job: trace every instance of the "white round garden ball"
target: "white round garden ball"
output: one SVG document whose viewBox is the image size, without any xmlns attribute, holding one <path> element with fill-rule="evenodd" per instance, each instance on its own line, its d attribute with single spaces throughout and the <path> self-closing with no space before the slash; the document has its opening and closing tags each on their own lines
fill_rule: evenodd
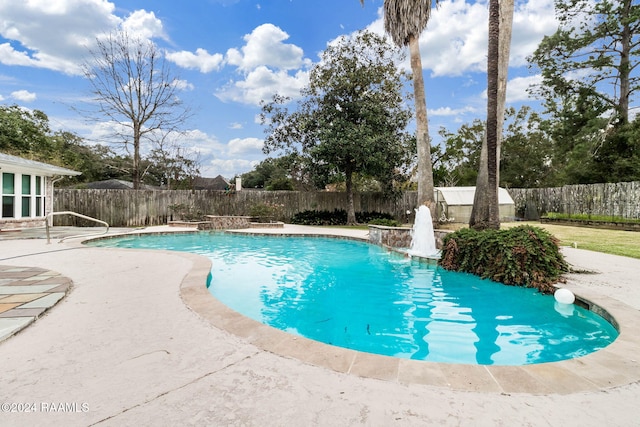
<svg viewBox="0 0 640 427">
<path fill-rule="evenodd" d="M 563 288 L 559 288 L 561 289 L 556 290 L 554 294 L 555 300 L 560 303 L 563 304 L 573 304 L 575 300 L 575 296 L 570 290 Z"/>
</svg>

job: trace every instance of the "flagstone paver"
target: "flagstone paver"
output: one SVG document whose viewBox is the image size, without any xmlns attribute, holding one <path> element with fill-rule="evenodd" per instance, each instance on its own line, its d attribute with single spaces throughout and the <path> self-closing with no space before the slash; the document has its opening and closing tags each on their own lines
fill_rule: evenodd
<svg viewBox="0 0 640 427">
<path fill-rule="evenodd" d="M 4 266 L 0 265 L 0 341 L 7 339 L 25 328 L 62 299 L 70 289 L 72 283 L 70 279 L 59 274 L 59 273 L 36 267 L 26 267 Z"/>
</svg>

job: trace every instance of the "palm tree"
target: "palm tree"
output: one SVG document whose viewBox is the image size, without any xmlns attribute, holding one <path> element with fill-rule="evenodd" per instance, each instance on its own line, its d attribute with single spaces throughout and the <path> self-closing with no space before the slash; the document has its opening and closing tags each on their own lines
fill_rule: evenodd
<svg viewBox="0 0 640 427">
<path fill-rule="evenodd" d="M 385 30 L 397 46 L 402 47 L 410 46 L 410 59 L 413 77 L 414 97 L 417 127 L 416 132 L 418 163 L 418 204 L 427 204 L 431 209 L 432 215 L 436 215 L 435 208 L 433 174 L 430 153 L 430 141 L 428 127 L 426 101 L 421 58 L 419 48 L 419 37 L 425 28 L 430 17 L 432 6 L 431 0 L 384 0 L 384 24 Z M 364 0 L 360 3 L 364 5 Z"/>
<path fill-rule="evenodd" d="M 514 0 L 490 0 L 489 7 L 489 32 L 487 74 L 487 120 L 485 138 L 482 146 L 480 167 L 476 185 L 474 202 L 469 224 L 471 228 L 480 229 L 492 228 L 497 230 L 500 226 L 498 191 L 500 150 L 506 97 L 507 75 L 514 8 Z"/>
</svg>

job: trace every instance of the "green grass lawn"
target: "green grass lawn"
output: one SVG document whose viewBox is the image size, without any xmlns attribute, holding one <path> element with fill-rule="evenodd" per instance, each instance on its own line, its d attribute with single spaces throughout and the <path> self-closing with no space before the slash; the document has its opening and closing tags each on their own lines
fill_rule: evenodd
<svg viewBox="0 0 640 427">
<path fill-rule="evenodd" d="M 538 222 L 504 222 L 501 227 L 511 227 L 525 224 L 540 227 L 546 230 L 559 239 L 561 246 L 571 246 L 575 245 L 577 248 L 640 259 L 640 232 L 610 230 L 550 224 L 542 224 Z"/>
</svg>

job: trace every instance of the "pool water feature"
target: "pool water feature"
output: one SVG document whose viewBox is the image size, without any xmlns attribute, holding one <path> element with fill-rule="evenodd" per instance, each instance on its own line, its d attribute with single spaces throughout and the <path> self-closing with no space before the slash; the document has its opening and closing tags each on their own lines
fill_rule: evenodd
<svg viewBox="0 0 640 427">
<path fill-rule="evenodd" d="M 421 205 L 419 208 L 415 209 L 416 214 L 414 224 L 411 231 L 412 240 L 411 241 L 410 247 L 407 253 L 412 256 L 418 256 L 427 258 L 432 257 L 439 257 L 439 251 L 437 250 L 433 225 L 430 208 L 425 205 Z"/>
<path fill-rule="evenodd" d="M 212 263 L 210 292 L 227 306 L 255 320 L 285 331 L 329 344 L 366 352 L 402 358 L 440 362 L 492 365 L 520 365 L 557 361 L 582 356 L 605 347 L 618 337 L 615 328 L 595 313 L 576 306 L 571 311 L 557 310 L 553 296 L 540 294 L 532 289 L 507 286 L 461 273 L 448 272 L 436 266 L 414 260 L 367 243 L 333 238 L 264 236 L 217 233 L 191 233 L 176 235 L 150 235 L 101 240 L 93 245 L 135 248 L 152 248 L 186 251 L 208 256 Z"/>
</svg>

